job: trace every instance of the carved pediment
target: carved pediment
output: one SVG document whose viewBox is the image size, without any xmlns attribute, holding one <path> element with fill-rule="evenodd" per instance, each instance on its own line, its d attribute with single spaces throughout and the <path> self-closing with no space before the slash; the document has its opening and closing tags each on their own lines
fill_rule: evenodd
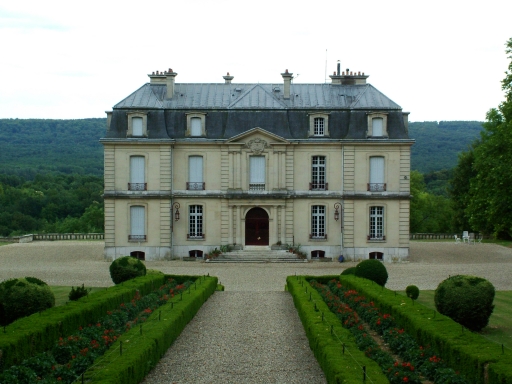
<svg viewBox="0 0 512 384">
<path fill-rule="evenodd" d="M 251 150 L 254 154 L 259 155 L 267 148 L 269 148 L 269 144 L 264 140 L 260 138 L 256 138 L 251 140 L 250 140 L 245 144 L 245 148 L 247 148 Z"/>
<path fill-rule="evenodd" d="M 284 144 L 289 144 L 289 141 L 280 136 L 274 134 L 259 127 L 255 127 L 238 135 L 234 136 L 227 141 L 227 143 L 235 143 L 246 142 L 246 148 L 252 148 L 248 146 L 250 141 L 260 140 L 266 143 L 267 145 L 265 148 L 268 148 L 268 143 L 272 143 L 273 144 L 277 143 Z"/>
</svg>

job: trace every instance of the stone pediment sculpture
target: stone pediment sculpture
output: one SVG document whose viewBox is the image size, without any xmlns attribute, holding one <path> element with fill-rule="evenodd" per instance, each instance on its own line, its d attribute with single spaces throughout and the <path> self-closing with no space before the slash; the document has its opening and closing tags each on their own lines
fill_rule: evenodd
<svg viewBox="0 0 512 384">
<path fill-rule="evenodd" d="M 254 154 L 259 155 L 267 148 L 269 148 L 268 142 L 260 138 L 256 138 L 249 141 L 245 144 L 245 147 L 251 150 Z"/>
</svg>

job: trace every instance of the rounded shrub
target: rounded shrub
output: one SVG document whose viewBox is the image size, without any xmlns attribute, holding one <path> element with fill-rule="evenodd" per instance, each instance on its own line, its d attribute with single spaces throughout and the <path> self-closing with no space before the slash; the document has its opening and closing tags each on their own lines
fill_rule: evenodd
<svg viewBox="0 0 512 384">
<path fill-rule="evenodd" d="M 350 267 L 342 271 L 341 275 L 355 275 L 356 267 Z"/>
<path fill-rule="evenodd" d="M 386 269 L 382 262 L 378 260 L 374 259 L 370 259 L 362 261 L 356 265 L 355 269 L 355 276 L 369 279 L 382 286 L 386 284 L 388 278 L 388 274 Z"/>
<path fill-rule="evenodd" d="M 418 287 L 414 285 L 410 285 L 406 287 L 406 293 L 407 297 L 412 298 L 410 299 L 416 300 L 419 296 L 419 294 L 420 292 Z"/>
<path fill-rule="evenodd" d="M 0 321 L 2 325 L 7 325 L 20 318 L 51 308 L 55 305 L 55 297 L 49 286 L 40 279 L 32 277 L 27 277 L 23 278 L 18 278 L 10 279 L 0 283 Z"/>
<path fill-rule="evenodd" d="M 112 280 L 115 284 L 119 284 L 123 282 L 137 277 L 146 275 L 146 267 L 139 259 L 129 256 L 124 256 L 113 261 L 110 266 L 110 273 Z"/>
<path fill-rule="evenodd" d="M 479 277 L 464 275 L 455 275 L 441 282 L 436 289 L 434 299 L 437 310 L 442 314 L 451 318 L 455 321 L 469 329 L 474 331 L 478 331 L 482 329 L 487 325 L 494 308 L 493 302 L 495 294 L 495 288 L 488 280 Z"/>
</svg>

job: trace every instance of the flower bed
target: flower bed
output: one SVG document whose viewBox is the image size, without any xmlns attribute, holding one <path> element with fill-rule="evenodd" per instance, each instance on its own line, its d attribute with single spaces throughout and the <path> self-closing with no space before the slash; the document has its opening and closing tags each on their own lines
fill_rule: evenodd
<svg viewBox="0 0 512 384">
<path fill-rule="evenodd" d="M 60 337 L 51 351 L 40 353 L 26 360 L 21 364 L 5 370 L 0 376 L 0 383 L 32 383 L 36 382 L 47 383 L 73 383 L 99 357 L 103 355 L 121 335 L 137 325 L 143 324 L 152 313 L 171 298 L 178 294 L 182 294 L 192 283 L 188 281 L 182 284 L 177 284 L 176 280 L 169 279 L 166 283 L 150 294 L 142 296 L 137 292 L 131 301 L 121 304 L 117 310 L 107 311 L 106 316 L 96 322 L 85 327 L 80 327 L 77 333 L 64 338 Z"/>
<path fill-rule="evenodd" d="M 330 309 L 340 320 L 344 327 L 350 330 L 354 336 L 360 350 L 365 350 L 365 354 L 379 364 L 391 383 L 409 383 L 420 384 L 425 377 L 438 383 L 466 383 L 465 379 L 444 363 L 437 352 L 429 346 L 421 346 L 409 335 L 403 329 L 398 327 L 390 314 L 381 312 L 374 304 L 356 291 L 345 287 L 338 280 L 332 280 L 326 284 L 321 284 L 313 280 L 309 283 L 318 291 Z M 392 352 L 401 357 L 401 361 L 394 359 L 388 352 L 384 350 L 376 340 L 368 334 L 368 327 L 379 334 L 383 342 L 388 345 Z"/>
</svg>

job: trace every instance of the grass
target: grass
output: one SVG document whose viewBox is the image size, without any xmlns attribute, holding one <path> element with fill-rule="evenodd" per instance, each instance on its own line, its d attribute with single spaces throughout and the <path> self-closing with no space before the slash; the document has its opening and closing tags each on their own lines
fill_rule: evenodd
<svg viewBox="0 0 512 384">
<path fill-rule="evenodd" d="M 65 305 L 65 303 L 69 301 L 69 294 L 72 288 L 73 287 L 67 286 L 50 286 L 51 289 L 55 296 L 55 306 Z M 97 291 L 103 290 L 106 288 L 102 287 L 92 287 L 90 292 L 88 293 L 90 294 Z M 87 287 L 85 288 L 89 288 L 91 287 Z"/>
<path fill-rule="evenodd" d="M 512 317 L 512 291 L 497 291 L 495 297 L 494 302 L 495 308 L 489 320 L 489 324 L 479 334 L 488 339 L 499 344 L 503 344 L 505 348 L 512 350 L 512 324 L 510 320 Z M 433 290 L 421 290 L 417 302 L 422 304 L 432 309 L 435 309 L 434 297 L 435 291 Z M 401 294 L 405 296 L 405 291 L 402 291 Z"/>
</svg>

